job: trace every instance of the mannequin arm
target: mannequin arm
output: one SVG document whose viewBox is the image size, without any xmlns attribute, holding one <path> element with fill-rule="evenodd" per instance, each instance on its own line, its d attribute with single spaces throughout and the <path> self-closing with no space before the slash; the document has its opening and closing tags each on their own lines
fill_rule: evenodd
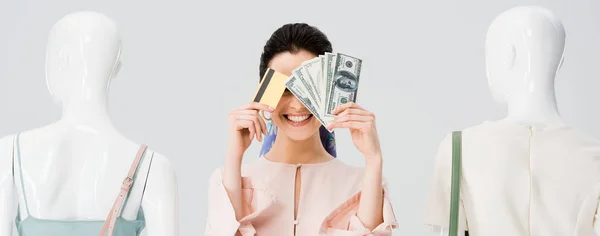
<svg viewBox="0 0 600 236">
<path fill-rule="evenodd" d="M 14 196 L 12 162 L 12 137 L 6 137 L 1 139 L 0 140 L 0 210 L 0 236 L 12 236 L 13 225 L 16 213 L 14 207 Z"/>
<path fill-rule="evenodd" d="M 451 134 L 447 134 L 439 146 L 434 161 L 434 168 L 433 179 L 429 193 L 425 215 L 425 223 L 430 231 L 428 235 L 443 236 L 447 236 L 449 232 L 448 225 L 450 213 L 450 205 L 451 185 L 450 181 L 452 176 L 451 172 L 452 162 L 452 138 Z M 459 235 L 464 235 L 468 228 L 467 221 L 464 209 L 464 204 L 462 200 L 459 203 Z"/>
<path fill-rule="evenodd" d="M 150 169 L 143 200 L 142 201 L 142 206 L 144 210 L 146 221 L 146 231 L 148 236 L 178 236 L 179 231 L 178 208 L 178 190 L 176 174 L 170 162 L 164 157 L 155 153 Z"/>
</svg>

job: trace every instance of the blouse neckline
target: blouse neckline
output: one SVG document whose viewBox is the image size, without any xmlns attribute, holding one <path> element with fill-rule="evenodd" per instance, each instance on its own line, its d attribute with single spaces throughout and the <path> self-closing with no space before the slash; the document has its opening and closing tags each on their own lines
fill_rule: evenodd
<svg viewBox="0 0 600 236">
<path fill-rule="evenodd" d="M 261 155 L 260 158 L 262 161 L 272 165 L 286 166 L 295 167 L 301 167 L 299 166 L 306 167 L 316 167 L 328 165 L 338 160 L 335 158 L 332 159 L 324 162 L 314 163 L 299 163 L 295 164 L 289 163 L 278 162 L 270 160 L 264 157 L 264 155 Z"/>
</svg>

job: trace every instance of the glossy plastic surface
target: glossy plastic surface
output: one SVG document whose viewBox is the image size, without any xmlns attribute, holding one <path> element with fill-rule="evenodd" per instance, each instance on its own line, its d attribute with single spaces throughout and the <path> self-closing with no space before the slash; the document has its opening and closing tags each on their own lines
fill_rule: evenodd
<svg viewBox="0 0 600 236">
<path fill-rule="evenodd" d="M 62 107 L 62 118 L 56 122 L 46 126 L 22 132 L 20 142 L 25 190 L 31 215 L 37 218 L 60 220 L 105 220 L 140 145 L 127 139 L 114 128 L 108 116 L 108 91 L 111 81 L 118 73 L 120 66 L 121 40 L 116 23 L 104 15 L 96 12 L 84 11 L 67 14 L 55 24 L 49 34 L 46 56 L 46 82 L 53 99 Z M 135 219 L 139 205 L 143 206 L 146 222 L 145 236 L 169 236 L 178 234 L 178 197 L 176 176 L 168 160 L 158 153 L 148 150 L 154 157 L 140 166 L 140 173 L 149 173 L 145 190 L 142 182 L 133 186 L 129 200 L 123 210 L 123 219 Z M 12 201 L 17 200 L 23 207 L 24 201 L 20 184 L 14 191 L 8 188 L 13 188 L 12 163 L 12 136 L 0 138 L 0 209 L 13 209 L 0 214 L 0 236 L 12 236 L 12 223 L 15 216 Z M 27 217 L 27 212 L 21 207 L 22 218 Z"/>
<path fill-rule="evenodd" d="M 563 124 L 560 118 L 556 103 L 554 83 L 556 74 L 562 65 L 565 46 L 565 31 L 561 22 L 547 9 L 536 6 L 522 6 L 513 8 L 498 15 L 488 28 L 485 45 L 486 68 L 489 87 L 495 100 L 507 106 L 508 114 L 505 120 L 526 124 L 551 125 Z"/>
</svg>

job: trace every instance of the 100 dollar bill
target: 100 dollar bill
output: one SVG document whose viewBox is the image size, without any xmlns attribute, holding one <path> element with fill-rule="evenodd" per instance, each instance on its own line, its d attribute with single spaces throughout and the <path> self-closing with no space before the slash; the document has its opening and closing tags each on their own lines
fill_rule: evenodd
<svg viewBox="0 0 600 236">
<path fill-rule="evenodd" d="M 362 60 L 354 57 L 339 53 L 335 56 L 335 66 L 332 72 L 327 71 L 327 73 L 333 73 L 328 75 L 327 81 L 330 88 L 327 89 L 328 93 L 326 97 L 325 109 L 324 116 L 332 116 L 332 110 L 338 106 L 350 102 L 355 102 L 358 88 L 359 80 L 362 64 Z"/>
<path fill-rule="evenodd" d="M 309 97 L 306 98 L 310 100 L 310 101 L 314 108 L 318 110 L 323 107 L 318 98 L 315 91 L 316 87 L 311 86 L 312 82 L 311 84 L 310 77 L 308 76 L 308 72 L 305 67 L 301 67 L 291 72 L 293 73 L 294 81 L 293 83 L 300 83 L 302 84 L 297 84 L 302 86 L 303 90 Z"/>
<path fill-rule="evenodd" d="M 300 70 L 300 72 L 307 72 L 305 78 L 308 77 L 310 84 L 314 90 L 317 101 L 320 104 L 324 104 L 324 101 L 322 101 L 323 96 L 323 92 L 321 90 L 325 84 L 324 80 L 323 82 L 321 58 L 317 57 L 313 59 L 303 63 L 302 66 L 304 70 Z"/>
<path fill-rule="evenodd" d="M 323 76 L 325 77 L 324 82 L 325 82 L 323 90 L 324 92 L 324 105 L 321 110 L 322 114 L 324 114 L 324 116 L 329 116 L 326 114 L 327 106 L 328 102 L 329 104 L 329 95 L 330 97 L 333 82 L 335 66 L 336 54 L 332 53 L 325 53 L 324 67 L 324 71 Z"/>
</svg>

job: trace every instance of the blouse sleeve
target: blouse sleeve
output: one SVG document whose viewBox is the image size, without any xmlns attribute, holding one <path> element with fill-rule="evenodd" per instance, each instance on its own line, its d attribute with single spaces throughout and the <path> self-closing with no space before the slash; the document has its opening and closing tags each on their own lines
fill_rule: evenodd
<svg viewBox="0 0 600 236">
<path fill-rule="evenodd" d="M 361 192 L 355 194 L 338 207 L 324 220 L 320 230 L 321 233 L 329 236 L 385 236 L 392 235 L 392 230 L 397 228 L 398 225 L 388 193 L 386 181 L 383 182 L 383 207 L 382 211 L 383 215 L 383 222 L 372 230 L 367 229 L 357 215 L 358 207 L 360 202 Z"/>
<path fill-rule="evenodd" d="M 243 218 L 237 221 L 234 209 L 227 192 L 222 182 L 222 169 L 217 169 L 212 173 L 209 181 L 208 202 L 208 212 L 205 231 L 205 236 L 254 236 L 256 231 L 252 224 L 253 220 L 268 208 L 273 205 L 274 199 L 270 193 L 264 188 L 257 187 L 257 183 L 254 183 L 250 177 L 242 177 L 242 200 Z M 256 198 L 252 197 L 258 192 L 262 192 L 265 197 Z"/>
<path fill-rule="evenodd" d="M 449 228 L 450 204 L 451 183 L 452 141 L 452 136 L 448 134 L 439 146 L 434 163 L 433 181 L 430 190 L 427 203 L 425 215 L 425 224 L 436 229 L 443 230 Z M 459 219 L 458 224 L 459 232 L 469 231 L 465 214 L 462 199 L 459 203 Z"/>
</svg>

